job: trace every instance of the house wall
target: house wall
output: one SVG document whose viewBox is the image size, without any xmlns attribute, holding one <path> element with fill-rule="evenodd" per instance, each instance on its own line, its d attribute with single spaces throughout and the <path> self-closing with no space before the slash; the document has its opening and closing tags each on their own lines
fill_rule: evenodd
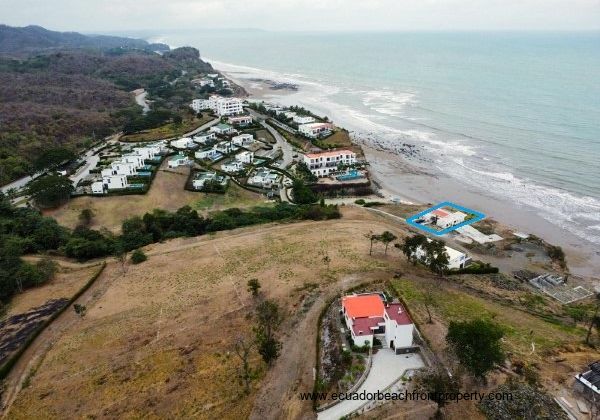
<svg viewBox="0 0 600 420">
<path fill-rule="evenodd" d="M 398 325 L 395 321 L 390 319 L 386 319 L 386 327 L 385 338 L 387 346 L 391 348 L 392 340 L 395 348 L 409 347 L 413 345 L 413 334 L 414 326 L 413 324 L 403 325 Z"/>
</svg>

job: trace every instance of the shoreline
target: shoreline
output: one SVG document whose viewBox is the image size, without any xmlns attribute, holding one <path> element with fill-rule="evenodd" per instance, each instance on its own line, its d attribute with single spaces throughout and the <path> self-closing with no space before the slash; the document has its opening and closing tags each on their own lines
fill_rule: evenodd
<svg viewBox="0 0 600 420">
<path fill-rule="evenodd" d="M 575 275 L 591 279 L 598 285 L 600 276 L 600 253 L 595 251 L 592 243 L 542 218 L 532 210 L 519 205 L 512 205 L 487 191 L 478 191 L 473 187 L 463 184 L 458 186 L 456 181 L 427 166 L 427 161 L 419 160 L 418 147 L 407 152 L 403 144 L 393 149 L 388 141 L 378 139 L 373 133 L 363 134 L 366 130 L 361 126 L 361 121 L 346 113 L 344 109 L 335 109 L 334 104 L 314 103 L 302 84 L 297 90 L 291 91 L 270 89 L 270 85 L 259 80 L 254 75 L 251 80 L 239 76 L 245 72 L 222 70 L 218 63 L 215 68 L 246 90 L 249 99 L 275 102 L 286 106 L 301 105 L 317 113 L 329 116 L 336 124 L 351 131 L 353 140 L 362 147 L 369 165 L 372 178 L 380 187 L 380 193 L 387 198 L 397 198 L 406 203 L 419 204 L 432 204 L 442 201 L 452 201 L 480 210 L 489 217 L 514 230 L 533 234 L 562 247 L 566 253 L 570 272 Z M 259 79 L 272 81 L 271 76 L 267 74 Z M 281 83 L 289 82 L 283 79 Z"/>
</svg>

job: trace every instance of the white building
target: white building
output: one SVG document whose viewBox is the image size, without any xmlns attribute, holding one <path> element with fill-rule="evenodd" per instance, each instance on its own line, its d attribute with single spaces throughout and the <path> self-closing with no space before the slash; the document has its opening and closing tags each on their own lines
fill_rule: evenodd
<svg viewBox="0 0 600 420">
<path fill-rule="evenodd" d="M 176 168 L 176 167 L 188 165 L 190 163 L 188 158 L 187 157 L 187 156 L 181 154 L 177 154 L 169 159 L 168 162 L 168 167 L 171 168 Z"/>
<path fill-rule="evenodd" d="M 233 161 L 222 165 L 221 168 L 224 172 L 231 173 L 235 173 L 243 170 L 245 165 L 238 161 Z"/>
<path fill-rule="evenodd" d="M 192 184 L 193 188 L 198 190 L 202 189 L 207 181 L 217 181 L 222 185 L 226 185 L 227 181 L 227 177 L 223 176 L 217 175 L 217 173 L 213 171 L 209 172 L 202 172 L 198 173 L 194 179 L 192 180 Z"/>
<path fill-rule="evenodd" d="M 134 175 L 138 172 L 135 164 L 121 161 L 115 161 L 111 163 L 112 175 Z"/>
<path fill-rule="evenodd" d="M 337 171 L 340 165 L 351 165 L 356 163 L 356 153 L 346 149 L 342 150 L 338 150 L 316 153 L 311 153 L 304 155 L 303 160 L 311 172 L 316 176 L 320 177 L 327 176 L 331 173 Z"/>
<path fill-rule="evenodd" d="M 179 149 L 187 149 L 196 147 L 196 145 L 193 139 L 188 137 L 185 137 L 180 139 L 171 141 L 170 146 Z"/>
<path fill-rule="evenodd" d="M 453 212 L 446 210 L 441 209 L 437 209 L 427 214 L 429 215 L 425 216 L 433 223 L 440 228 L 445 229 L 463 222 L 467 216 L 465 213 L 459 211 Z"/>
<path fill-rule="evenodd" d="M 280 176 L 278 173 L 263 168 L 254 172 L 252 176 L 248 180 L 248 184 L 256 186 L 263 188 L 270 188 L 274 185 L 276 185 Z"/>
<path fill-rule="evenodd" d="M 133 164 L 136 169 L 138 169 L 144 166 L 144 162 L 145 160 L 143 156 L 135 152 L 125 154 L 119 159 L 123 162 Z"/>
<path fill-rule="evenodd" d="M 286 118 L 291 119 L 292 119 L 298 115 L 295 112 L 291 111 L 285 111 L 284 114 Z"/>
<path fill-rule="evenodd" d="M 250 151 L 244 151 L 239 153 L 235 156 L 236 160 L 242 163 L 247 164 L 251 164 L 253 161 L 254 157 L 254 153 Z"/>
<path fill-rule="evenodd" d="M 92 194 L 104 194 L 104 185 L 102 181 L 96 181 L 91 184 L 91 188 Z"/>
<path fill-rule="evenodd" d="M 298 131 L 305 136 L 311 138 L 317 138 L 325 136 L 331 133 L 333 128 L 333 125 L 329 123 L 310 123 L 304 124 L 298 126 Z"/>
<path fill-rule="evenodd" d="M 201 105 L 206 105 L 219 116 L 228 116 L 242 114 L 243 112 L 243 103 L 241 99 L 237 98 L 227 98 L 216 95 L 213 95 L 209 98 L 207 103 Z"/>
<path fill-rule="evenodd" d="M 220 152 L 215 149 L 210 149 L 208 150 L 204 150 L 195 152 L 195 158 L 200 159 L 204 159 L 213 160 L 217 158 L 222 155 Z"/>
<path fill-rule="evenodd" d="M 246 115 L 243 115 L 239 116 L 232 116 L 228 118 L 228 123 L 235 126 L 246 126 L 252 124 L 253 120 L 252 116 Z"/>
<path fill-rule="evenodd" d="M 221 123 L 210 128 L 210 131 L 214 133 L 223 135 L 234 134 L 236 131 L 233 127 L 227 124 Z"/>
<path fill-rule="evenodd" d="M 449 258 L 449 262 L 446 269 L 457 269 L 464 268 L 470 260 L 470 257 L 464 253 L 449 247 L 445 245 L 445 250 Z M 421 246 L 416 249 L 415 256 L 416 258 L 422 261 L 424 260 L 426 255 L 424 250 Z M 430 243 L 431 241 L 429 238 L 428 240 Z"/>
<path fill-rule="evenodd" d="M 228 154 L 238 149 L 239 148 L 232 143 L 233 142 L 227 141 L 224 141 L 220 142 L 214 146 L 214 149 L 222 153 L 227 154 Z"/>
<path fill-rule="evenodd" d="M 206 144 L 211 141 L 216 140 L 216 133 L 214 132 L 208 132 L 210 133 L 205 133 L 199 134 L 197 135 L 193 138 L 194 142 L 201 144 Z"/>
<path fill-rule="evenodd" d="M 126 175 L 115 175 L 110 172 L 110 170 L 102 170 L 102 182 L 105 188 L 109 190 L 120 189 L 124 189 L 129 186 L 128 181 Z"/>
<path fill-rule="evenodd" d="M 300 125 L 301 124 L 307 124 L 315 122 L 315 118 L 311 117 L 313 116 L 307 116 L 297 115 L 293 117 L 293 122 Z"/>
<path fill-rule="evenodd" d="M 194 99 L 191 104 L 190 107 L 197 113 L 203 110 L 206 110 L 211 109 L 211 105 L 210 100 L 200 99 Z"/>
<path fill-rule="evenodd" d="M 234 136 L 232 139 L 233 144 L 237 145 L 238 146 L 246 146 L 251 144 L 255 141 L 253 135 L 249 134 L 240 134 L 242 135 Z"/>
<path fill-rule="evenodd" d="M 367 344 L 372 347 L 376 337 L 387 347 L 395 349 L 397 353 L 413 346 L 413 335 L 414 327 L 413 323 L 404 307 L 399 303 L 385 303 L 381 295 L 377 293 L 367 293 L 369 294 L 351 295 L 342 298 L 342 312 L 346 325 L 350 332 L 354 345 L 361 346 Z"/>
<path fill-rule="evenodd" d="M 207 77 L 211 79 L 215 79 L 219 77 L 219 74 L 217 73 L 211 73 L 207 74 Z"/>
</svg>

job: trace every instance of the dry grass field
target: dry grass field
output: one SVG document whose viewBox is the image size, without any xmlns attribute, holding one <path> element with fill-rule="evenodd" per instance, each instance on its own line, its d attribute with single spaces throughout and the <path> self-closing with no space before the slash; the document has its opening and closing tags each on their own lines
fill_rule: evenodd
<svg viewBox="0 0 600 420">
<path fill-rule="evenodd" d="M 246 207 L 264 203 L 264 199 L 259 195 L 243 189 L 232 183 L 225 194 L 209 194 L 184 190 L 184 186 L 189 174 L 190 168 L 186 167 L 167 169 L 165 161 L 156 176 L 149 191 L 144 195 L 131 195 L 98 197 L 88 196 L 74 198 L 60 208 L 46 211 L 45 215 L 51 216 L 57 219 L 60 224 L 73 229 L 79 222 L 78 217 L 82 210 L 88 208 L 93 210 L 95 215 L 91 227 L 95 229 L 104 228 L 114 232 L 118 232 L 124 219 L 130 217 L 143 214 L 156 208 L 173 211 L 183 206 L 188 205 L 200 211 L 209 211 L 218 210 L 225 207 Z"/>
<path fill-rule="evenodd" d="M 185 119 L 181 124 L 170 123 L 160 127 L 143 131 L 138 133 L 122 136 L 119 140 L 126 142 L 147 142 L 176 137 L 192 131 L 215 118 L 215 117 L 209 114 L 203 114 L 202 118 L 198 118 L 194 117 Z"/>
<path fill-rule="evenodd" d="M 537 364 L 549 388 L 562 386 L 576 368 L 594 355 L 581 345 L 581 330 L 549 322 L 499 298 L 512 296 L 468 289 L 469 283 L 449 279 L 438 281 L 425 269 L 408 264 L 394 247 L 384 256 L 382 246 L 377 244 L 371 257 L 365 233 L 389 230 L 401 238 L 406 234 L 405 226 L 362 208 L 346 206 L 341 220 L 257 226 L 193 238 L 181 238 L 145 247 L 149 260 L 139 265 L 124 266 L 111 261 L 96 282 L 78 301 L 88 308 L 83 319 L 69 309 L 38 340 L 48 344 L 37 356 L 35 368 L 9 380 L 25 384 L 10 406 L 10 419 L 51 418 L 254 418 L 312 418 L 311 404 L 299 400 L 298 393 L 312 390 L 318 316 L 328 298 L 359 283 L 392 281 L 405 300 L 436 353 L 445 354 L 445 331 L 450 320 L 489 317 L 500 323 L 506 330 L 505 344 L 510 356 Z M 250 394 L 245 394 L 237 376 L 240 363 L 232 348 L 239 336 L 251 337 L 255 301 L 245 287 L 250 278 L 259 278 L 265 298 L 276 299 L 286 316 L 279 332 L 284 345 L 279 360 L 268 370 L 255 353 L 251 362 L 256 371 Z M 430 286 L 435 296 L 434 323 L 428 325 L 421 291 Z M 450 409 L 450 418 L 481 417 L 473 402 Z M 431 407 L 409 407 L 415 418 L 431 415 Z M 398 414 L 402 406 L 386 406 L 381 413 Z M 496 384 L 503 377 L 493 374 L 489 386 Z M 393 274 L 400 272 L 401 278 L 392 280 Z M 557 366 L 556 356 L 564 360 Z"/>
</svg>

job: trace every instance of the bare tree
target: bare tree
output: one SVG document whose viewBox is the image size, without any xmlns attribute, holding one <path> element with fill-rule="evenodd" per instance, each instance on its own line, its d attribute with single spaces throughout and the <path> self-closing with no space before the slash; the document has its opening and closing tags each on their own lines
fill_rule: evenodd
<svg viewBox="0 0 600 420">
<path fill-rule="evenodd" d="M 241 366 L 239 369 L 239 377 L 242 382 L 244 386 L 244 391 L 247 395 L 250 391 L 250 384 L 253 376 L 253 372 L 249 361 L 252 350 L 255 346 L 255 342 L 253 340 L 249 340 L 243 337 L 239 337 L 236 342 L 234 346 L 234 350 L 241 362 Z"/>
</svg>

